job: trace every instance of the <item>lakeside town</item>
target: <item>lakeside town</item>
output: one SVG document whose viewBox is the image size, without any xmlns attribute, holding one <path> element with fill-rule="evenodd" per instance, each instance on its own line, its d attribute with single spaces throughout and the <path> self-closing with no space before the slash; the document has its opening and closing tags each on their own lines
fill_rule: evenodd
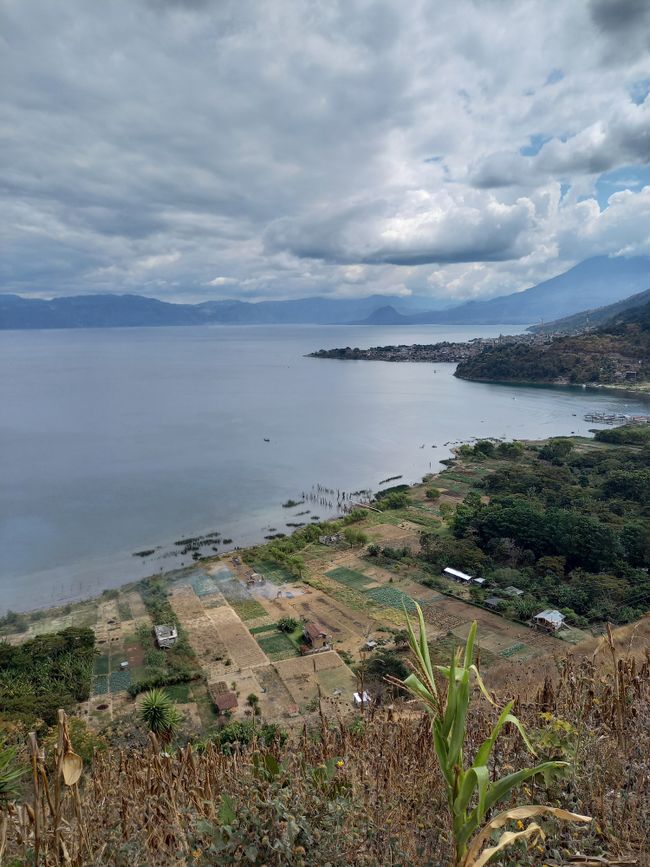
<svg viewBox="0 0 650 867">
<path fill-rule="evenodd" d="M 477 356 L 485 350 L 500 346 L 519 344 L 530 346 L 544 346 L 556 339 L 556 335 L 532 334 L 504 335 L 491 338 L 474 338 L 468 341 L 458 342 L 445 341 L 433 344 L 390 345 L 373 347 L 365 349 L 347 347 L 343 348 L 323 349 L 310 353 L 308 357 L 323 359 L 354 360 L 372 360 L 392 362 L 424 362 L 457 363 Z"/>
</svg>

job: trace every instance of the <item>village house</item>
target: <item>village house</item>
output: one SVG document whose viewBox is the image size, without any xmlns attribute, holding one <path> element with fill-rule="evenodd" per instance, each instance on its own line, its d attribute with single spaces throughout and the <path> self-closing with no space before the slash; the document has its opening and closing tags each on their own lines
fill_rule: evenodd
<svg viewBox="0 0 650 867">
<path fill-rule="evenodd" d="M 566 618 L 560 611 L 553 609 L 548 609 L 541 612 L 533 617 L 533 624 L 538 627 L 550 632 L 554 632 L 567 625 L 565 622 Z"/>
<path fill-rule="evenodd" d="M 237 710 L 238 704 L 237 695 L 231 691 L 213 694 L 213 702 L 218 713 L 219 714 L 231 713 Z"/>
<path fill-rule="evenodd" d="M 494 596 L 489 596 L 484 601 L 484 605 L 492 609 L 498 609 L 504 602 L 504 600 L 498 597 Z"/>
<path fill-rule="evenodd" d="M 328 643 L 328 636 L 321 626 L 316 621 L 310 621 L 305 624 L 303 631 L 303 634 L 308 644 L 310 650 L 324 649 Z"/>
<path fill-rule="evenodd" d="M 505 588 L 502 592 L 506 595 L 513 597 L 520 597 L 524 595 L 524 591 L 512 585 Z"/>
<path fill-rule="evenodd" d="M 155 638 L 159 648 L 164 649 L 171 648 L 176 643 L 178 636 L 177 627 L 174 625 L 159 624 L 154 626 Z"/>
</svg>

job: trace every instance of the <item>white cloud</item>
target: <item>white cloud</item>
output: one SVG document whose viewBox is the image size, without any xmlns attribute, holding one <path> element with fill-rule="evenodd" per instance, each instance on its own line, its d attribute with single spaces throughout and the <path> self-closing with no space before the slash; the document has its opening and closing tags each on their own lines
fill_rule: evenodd
<svg viewBox="0 0 650 867">
<path fill-rule="evenodd" d="M 646 251 L 650 228 L 646 194 L 630 170 L 628 189 L 614 194 L 603 211 L 592 197 L 595 181 L 603 170 L 650 165 L 650 98 L 637 104 L 631 97 L 650 76 L 648 4 L 638 0 L 536 3 L 528 0 L 468 4 L 355 0 L 316 5 L 312 0 L 222 0 L 120 0 L 106 5 L 74 0 L 56 6 L 43 0 L 24 0 L 0 6 L 6 43 L 1 55 L 0 148 L 0 290 L 39 294 L 128 290 L 168 297 L 289 297 L 328 293 L 427 294 L 475 297 L 521 288 L 599 252 Z"/>
<path fill-rule="evenodd" d="M 235 278 L 223 276 L 218 276 L 204 284 L 210 286 L 219 286 L 236 284 L 238 282 Z"/>
</svg>

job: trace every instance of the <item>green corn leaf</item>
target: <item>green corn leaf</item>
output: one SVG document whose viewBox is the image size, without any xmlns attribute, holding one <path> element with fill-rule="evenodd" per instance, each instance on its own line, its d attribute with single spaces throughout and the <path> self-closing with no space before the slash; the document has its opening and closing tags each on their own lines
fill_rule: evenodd
<svg viewBox="0 0 650 867">
<path fill-rule="evenodd" d="M 468 806 L 474 791 L 478 785 L 478 791 L 479 799 L 477 807 L 478 813 L 481 817 L 485 815 L 486 810 L 485 803 L 486 796 L 489 785 L 489 771 L 486 765 L 481 766 L 472 767 L 465 773 L 462 785 L 456 798 L 453 807 L 454 811 L 458 816 L 464 814 Z"/>
<path fill-rule="evenodd" d="M 421 653 L 424 664 L 427 672 L 432 672 L 430 656 L 426 632 L 426 627 L 422 610 L 419 604 L 415 602 L 419 625 L 419 633 Z"/>
<path fill-rule="evenodd" d="M 473 651 L 477 630 L 477 621 L 473 621 L 466 641 L 464 656 L 464 661 L 463 668 L 468 669 L 472 665 L 473 657 Z"/>
<path fill-rule="evenodd" d="M 474 673 L 478 686 L 485 698 L 486 698 L 494 707 L 495 703 L 487 690 L 476 665 L 472 664 L 469 668 L 470 671 Z"/>
<path fill-rule="evenodd" d="M 515 702 L 511 701 L 506 706 L 502 712 L 490 735 L 482 744 L 477 752 L 472 767 L 476 767 L 487 764 L 489 758 L 494 745 L 501 730 L 507 721 L 511 710 Z"/>
<path fill-rule="evenodd" d="M 469 705 L 469 693 L 470 689 L 469 678 L 469 672 L 466 671 L 462 677 L 458 685 L 454 691 L 456 696 L 456 707 L 453 719 L 450 733 L 449 750 L 450 755 L 457 764 L 462 765 L 462 749 L 465 737 L 466 721 Z"/>
<path fill-rule="evenodd" d="M 403 681 L 403 685 L 417 698 L 424 702 L 429 710 L 436 711 L 436 701 L 435 697 L 420 680 L 414 672 Z"/>
<path fill-rule="evenodd" d="M 449 678 L 449 682 L 445 712 L 443 719 L 443 733 L 446 739 L 448 737 L 457 711 L 458 692 L 455 677 L 455 661 L 452 655 Z"/>
<path fill-rule="evenodd" d="M 449 789 L 452 790 L 454 785 L 454 776 L 453 763 L 450 767 L 447 745 L 444 738 L 441 733 L 436 720 L 433 727 L 434 748 L 435 748 L 439 763 Z"/>
<path fill-rule="evenodd" d="M 506 721 L 516 727 L 528 750 L 533 756 L 537 755 L 532 745 L 529 740 L 522 724 L 516 716 L 512 714 L 508 714 Z"/>
<path fill-rule="evenodd" d="M 568 763 L 559 761 L 549 761 L 530 768 L 525 768 L 504 777 L 491 785 L 486 797 L 486 807 L 488 809 L 507 795 L 515 788 L 528 779 L 546 770 L 555 769 L 568 766 Z"/>
</svg>

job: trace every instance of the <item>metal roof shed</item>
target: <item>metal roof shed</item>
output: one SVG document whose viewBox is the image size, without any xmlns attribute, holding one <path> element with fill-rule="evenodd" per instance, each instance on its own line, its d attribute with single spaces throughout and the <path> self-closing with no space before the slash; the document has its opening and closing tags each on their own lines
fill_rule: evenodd
<svg viewBox="0 0 650 867">
<path fill-rule="evenodd" d="M 450 567 L 446 567 L 443 571 L 443 575 L 444 574 L 451 578 L 465 582 L 469 582 L 473 581 L 472 576 L 466 574 L 461 571 L 454 569 Z"/>
</svg>

